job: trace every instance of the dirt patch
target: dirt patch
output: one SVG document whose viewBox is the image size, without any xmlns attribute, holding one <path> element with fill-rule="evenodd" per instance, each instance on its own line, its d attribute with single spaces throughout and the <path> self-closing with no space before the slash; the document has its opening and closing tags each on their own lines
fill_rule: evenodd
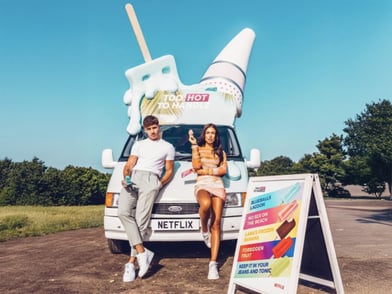
<svg viewBox="0 0 392 294">
<path fill-rule="evenodd" d="M 202 242 L 182 243 L 149 243 L 149 248 L 156 252 L 151 270 L 144 279 L 138 279 L 131 283 L 122 283 L 123 264 L 127 261 L 127 255 L 123 254 L 114 255 L 109 252 L 104 235 L 103 229 L 85 229 L 59 233 L 41 237 L 19 239 L 0 243 L 0 293 L 7 293 L 204 293 L 209 292 L 220 293 L 227 289 L 235 247 L 235 242 L 224 242 L 220 253 L 221 279 L 214 281 L 206 280 L 209 252 Z"/>
<path fill-rule="evenodd" d="M 209 252 L 202 242 L 176 243 L 152 243 L 147 246 L 156 253 L 151 270 L 144 279 L 138 279 L 131 283 L 122 283 L 123 267 L 128 255 L 122 254 L 114 255 L 109 252 L 103 230 L 103 228 L 78 230 L 59 233 L 41 237 L 25 238 L 0 243 L 0 293 L 227 293 L 235 248 L 235 242 L 223 242 L 219 255 L 220 279 L 211 282 L 207 278 Z M 329 217 L 344 286 L 346 293 L 388 293 L 392 285 L 392 237 L 392 217 L 381 222 L 372 217 L 374 213 L 332 207 L 328 209 Z M 299 281 L 298 293 L 331 293 L 331 291 Z M 361 241 L 368 228 L 372 230 L 374 235 L 368 235 L 375 240 Z M 383 251 L 370 251 L 372 247 L 384 243 Z M 355 244 L 355 249 L 347 251 L 347 244 Z M 352 231 L 356 227 L 356 233 L 347 234 L 346 229 Z M 367 222 L 357 221 L 366 218 Z M 243 290 L 236 293 L 248 293 Z"/>
</svg>

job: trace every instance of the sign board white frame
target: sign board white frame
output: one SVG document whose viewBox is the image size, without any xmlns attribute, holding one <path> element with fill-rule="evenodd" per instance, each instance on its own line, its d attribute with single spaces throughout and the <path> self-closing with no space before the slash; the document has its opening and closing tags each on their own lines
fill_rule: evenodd
<svg viewBox="0 0 392 294">
<path fill-rule="evenodd" d="M 234 294 L 237 288 L 246 289 L 259 293 L 296 293 L 299 279 L 322 285 L 336 290 L 336 294 L 343 294 L 344 290 L 341 278 L 319 179 L 317 174 L 299 174 L 290 175 L 259 177 L 251 177 L 249 182 L 242 220 L 234 258 L 228 291 L 229 294 Z"/>
</svg>

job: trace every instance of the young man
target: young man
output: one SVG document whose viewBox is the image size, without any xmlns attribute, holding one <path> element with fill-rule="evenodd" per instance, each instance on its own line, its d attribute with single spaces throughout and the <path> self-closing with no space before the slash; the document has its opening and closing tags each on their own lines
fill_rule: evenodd
<svg viewBox="0 0 392 294">
<path fill-rule="evenodd" d="M 135 280 L 135 259 L 137 258 L 139 269 L 138 275 L 141 279 L 147 272 L 153 257 L 154 253 L 143 246 L 143 237 L 149 224 L 152 210 L 155 199 L 160 189 L 171 180 L 173 173 L 175 150 L 171 144 L 160 138 L 160 128 L 158 119 L 154 116 L 150 115 L 144 118 L 143 123 L 143 128 L 148 137 L 143 140 L 135 142 L 131 150 L 131 153 L 124 167 L 123 172 L 124 180 L 122 180 L 123 189 L 121 190 L 118 209 L 118 216 L 124 227 L 131 246 L 131 252 L 129 262 L 125 265 L 125 269 L 123 277 L 123 282 L 129 282 Z M 131 176 L 132 185 L 128 186 L 125 180 L 125 176 Z M 165 168 L 164 174 L 162 175 L 163 168 Z"/>
</svg>

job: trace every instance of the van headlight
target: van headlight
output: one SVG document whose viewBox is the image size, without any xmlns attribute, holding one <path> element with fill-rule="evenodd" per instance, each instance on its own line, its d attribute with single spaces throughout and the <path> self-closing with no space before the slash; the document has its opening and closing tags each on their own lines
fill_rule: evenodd
<svg viewBox="0 0 392 294">
<path fill-rule="evenodd" d="M 119 194 L 118 193 L 114 193 L 108 192 L 106 193 L 105 202 L 105 206 L 109 208 L 114 207 L 118 207 Z"/>
<path fill-rule="evenodd" d="M 226 197 L 225 207 L 237 207 L 242 206 L 242 201 L 241 193 L 228 193 L 227 192 Z"/>
</svg>

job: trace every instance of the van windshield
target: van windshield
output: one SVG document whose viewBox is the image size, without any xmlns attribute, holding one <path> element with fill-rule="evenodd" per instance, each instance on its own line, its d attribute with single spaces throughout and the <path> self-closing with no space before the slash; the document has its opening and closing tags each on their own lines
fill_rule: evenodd
<svg viewBox="0 0 392 294">
<path fill-rule="evenodd" d="M 163 138 L 174 146 L 176 151 L 176 156 L 175 160 L 191 160 L 191 146 L 188 140 L 188 131 L 192 129 L 196 138 L 200 138 L 199 137 L 204 125 L 163 125 L 161 128 Z M 227 155 L 227 158 L 231 160 L 243 160 L 242 153 L 235 133 L 232 127 L 226 126 L 217 126 L 219 133 L 222 146 Z M 145 134 L 141 133 L 137 135 L 129 136 L 119 160 L 124 162 L 128 159 L 132 146 L 136 140 L 139 140 L 145 138 Z"/>
</svg>

